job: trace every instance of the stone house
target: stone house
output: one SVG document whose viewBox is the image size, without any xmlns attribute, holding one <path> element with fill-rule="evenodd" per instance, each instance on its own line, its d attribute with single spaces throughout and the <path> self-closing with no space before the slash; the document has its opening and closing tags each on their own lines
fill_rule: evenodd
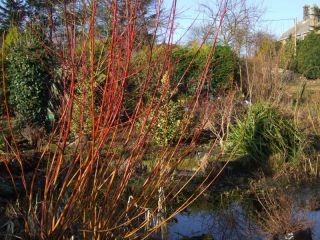
<svg viewBox="0 0 320 240">
<path fill-rule="evenodd" d="M 311 6 L 307 5 L 306 4 L 303 8 L 303 20 L 299 22 L 296 23 L 296 26 L 294 26 L 281 35 L 280 39 L 278 39 L 282 42 L 286 42 L 290 37 L 294 37 L 296 33 L 297 40 L 303 40 L 304 38 L 309 32 L 314 31 L 319 31 L 320 25 L 320 10 L 318 6 L 316 5 Z"/>
</svg>

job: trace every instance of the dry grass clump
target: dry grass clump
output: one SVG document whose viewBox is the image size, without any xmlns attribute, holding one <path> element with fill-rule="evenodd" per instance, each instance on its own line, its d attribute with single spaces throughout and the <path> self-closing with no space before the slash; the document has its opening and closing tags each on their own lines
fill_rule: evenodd
<svg viewBox="0 0 320 240">
<path fill-rule="evenodd" d="M 261 228 L 267 235 L 271 240 L 273 236 L 278 236 L 287 234 L 297 232 L 301 230 L 305 230 L 311 227 L 312 223 L 304 214 L 304 209 L 299 208 L 296 203 L 294 197 L 278 189 L 277 191 L 268 190 L 260 192 L 256 194 L 256 199 L 257 203 L 261 209 L 261 211 L 257 212 L 258 216 L 258 223 Z"/>
</svg>

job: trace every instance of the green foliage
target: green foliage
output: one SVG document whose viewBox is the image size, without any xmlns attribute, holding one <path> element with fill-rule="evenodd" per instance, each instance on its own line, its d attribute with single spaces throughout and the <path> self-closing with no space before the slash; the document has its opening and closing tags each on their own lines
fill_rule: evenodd
<svg viewBox="0 0 320 240">
<path fill-rule="evenodd" d="M 70 130 L 73 135 L 76 136 L 81 133 L 82 134 L 88 134 L 92 129 L 92 118 L 90 114 L 90 99 L 91 98 L 87 97 L 83 99 L 84 96 L 80 94 L 76 94 L 74 101 L 74 105 L 73 106 L 71 126 Z"/>
<path fill-rule="evenodd" d="M 181 121 L 183 117 L 183 108 L 182 101 L 173 101 L 169 99 L 170 95 L 167 89 L 170 84 L 170 80 L 167 72 L 161 79 L 161 87 L 159 90 L 165 94 L 164 106 L 163 104 L 158 111 L 153 113 L 156 114 L 157 120 L 155 128 L 153 130 L 153 137 L 156 143 L 160 145 L 166 146 L 173 142 L 178 135 L 180 128 Z"/>
<path fill-rule="evenodd" d="M 170 79 L 168 73 L 165 73 L 161 80 L 161 85 L 158 90 L 158 94 L 165 94 L 165 96 L 161 103 L 162 105 L 158 110 L 154 110 L 148 119 L 149 125 L 155 116 L 156 121 L 155 125 L 152 129 L 152 136 L 155 143 L 161 146 L 167 146 L 171 144 L 177 142 L 183 133 L 183 139 L 188 139 L 192 134 L 195 128 L 197 122 L 197 118 L 190 113 L 185 117 L 185 111 L 188 107 L 188 98 L 184 97 L 170 99 L 170 91 L 167 91 L 170 84 Z"/>
<path fill-rule="evenodd" d="M 157 119 L 156 126 L 152 130 L 153 134 L 153 138 L 158 145 L 166 146 L 174 143 L 178 141 L 180 137 L 184 140 L 190 139 L 193 135 L 196 129 L 196 126 L 199 121 L 198 115 L 188 112 L 188 104 L 189 98 L 182 97 L 174 100 L 170 100 L 163 105 L 159 110 L 157 114 Z"/>
<path fill-rule="evenodd" d="M 178 85 L 178 92 L 176 93 L 179 97 L 181 95 L 188 96 L 194 94 L 199 80 L 202 76 L 205 70 L 210 55 L 211 47 L 207 45 L 202 46 L 200 49 L 198 45 L 194 44 L 190 46 L 174 46 L 168 60 L 170 61 L 170 68 L 169 72 L 170 78 L 170 90 L 174 89 Z M 209 69 L 207 77 L 209 90 L 213 95 L 222 88 L 228 88 L 231 84 L 236 73 L 236 61 L 233 53 L 230 47 L 224 46 L 216 46 L 212 59 L 209 59 Z M 158 79 L 165 66 L 163 57 L 167 54 L 165 46 L 158 46 L 153 49 L 151 60 L 149 57 L 150 55 L 150 50 L 146 49 L 136 53 L 132 60 L 132 66 L 138 73 L 133 76 L 129 81 L 133 83 L 133 87 L 139 88 L 139 84 L 147 77 L 151 79 Z M 149 95 L 151 95 L 156 86 L 152 86 L 157 81 L 153 81 L 148 85 Z M 148 99 L 148 92 L 146 95 Z"/>
<path fill-rule="evenodd" d="M 188 95 L 192 95 L 196 88 L 197 82 L 205 70 L 208 60 L 209 60 L 209 68 L 208 75 L 209 89 L 212 94 L 214 94 L 222 88 L 228 88 L 232 82 L 235 74 L 235 60 L 234 55 L 230 47 L 224 46 L 216 46 L 212 59 L 209 59 L 210 55 L 211 47 L 207 45 L 202 46 L 200 49 L 196 44 L 190 47 L 177 47 L 173 52 L 172 57 L 175 63 L 173 74 L 173 81 L 175 85 L 182 77 L 181 85 L 184 87 L 180 87 L 181 93 Z"/>
<path fill-rule="evenodd" d="M 212 61 L 210 70 L 211 80 L 211 89 L 212 93 L 214 93 L 218 90 L 222 88 L 227 88 L 231 85 L 236 73 L 236 63 L 235 56 L 232 51 L 230 47 L 226 46 L 217 46 L 214 53 L 214 57 Z"/>
<path fill-rule="evenodd" d="M 309 34 L 308 34 L 303 41 L 299 42 L 297 50 L 297 64 L 298 72 L 302 74 L 309 79 L 316 79 L 320 77 L 320 35 L 313 32 Z"/>
<path fill-rule="evenodd" d="M 11 45 L 15 42 L 17 42 L 20 36 L 20 35 L 19 31 L 17 27 L 11 27 L 8 31 L 5 37 L 4 45 L 5 49 L 5 50 L 7 53 L 10 49 Z"/>
<path fill-rule="evenodd" d="M 251 107 L 243 119 L 239 120 L 231 127 L 227 142 L 227 148 L 229 153 L 235 154 L 236 157 L 248 156 L 250 160 L 249 164 L 254 164 L 260 166 L 266 166 L 270 157 L 278 154 L 282 161 L 294 161 L 303 148 L 303 135 L 291 120 L 286 119 L 280 112 L 279 110 L 266 104 L 256 104 Z"/>
<path fill-rule="evenodd" d="M 254 40 L 256 41 L 256 46 L 255 55 L 260 56 L 273 56 L 276 49 L 276 45 L 275 41 L 272 36 L 269 35 L 261 32 L 262 33 L 258 33 L 256 37 L 258 39 Z"/>
<path fill-rule="evenodd" d="M 29 32 L 22 32 L 20 36 L 10 46 L 10 50 L 7 55 L 6 62 L 7 77 L 9 89 L 9 103 L 20 123 L 24 125 L 28 124 L 33 125 L 43 126 L 47 119 L 47 113 L 50 96 L 50 89 L 52 81 L 52 76 L 50 70 L 54 65 L 51 57 L 42 46 L 38 38 Z"/>
<path fill-rule="evenodd" d="M 163 60 L 165 52 L 165 46 L 159 45 L 160 46 L 155 46 L 151 52 L 150 48 L 146 47 L 137 52 L 133 54 L 130 64 L 129 71 L 129 76 L 130 76 L 127 80 L 124 99 L 124 115 L 129 116 L 132 114 L 140 97 L 141 92 L 143 91 L 143 101 L 146 102 L 150 101 L 154 92 L 157 91 L 157 79 L 161 78 L 164 72 L 164 67 Z M 145 89 L 143 85 L 145 81 L 148 81 L 148 84 Z"/>
<path fill-rule="evenodd" d="M 160 109 L 157 118 L 157 124 L 153 131 L 154 133 L 154 139 L 157 144 L 166 146 L 167 145 L 168 145 L 179 138 L 180 136 L 179 132 L 181 131 L 181 121 L 183 117 L 183 106 L 182 102 L 178 101 L 177 102 L 173 101 L 169 101 L 169 103 L 168 103 Z"/>
<path fill-rule="evenodd" d="M 76 136 L 80 134 L 89 134 L 92 130 L 93 124 L 92 113 L 95 117 L 98 113 L 101 103 L 99 98 L 99 94 L 96 91 L 92 92 L 89 82 L 85 80 L 83 84 L 78 84 L 75 92 L 73 109 L 72 114 L 71 129 L 71 133 Z M 95 89 L 97 89 L 97 85 L 99 84 L 99 78 L 97 78 L 96 83 Z M 92 97 L 94 100 L 94 109 L 92 109 L 92 103 L 91 105 Z"/>
<path fill-rule="evenodd" d="M 161 94 L 157 85 L 158 79 L 163 77 L 163 73 L 167 70 L 168 83 L 166 91 L 168 95 L 172 95 L 172 99 L 167 99 L 169 107 L 160 110 L 158 128 L 155 133 L 156 143 L 165 145 L 175 140 L 173 135 L 178 135 L 177 130 L 183 114 L 184 105 L 187 101 L 182 101 L 182 99 L 187 99 L 195 93 L 198 84 L 205 70 L 212 47 L 205 45 L 200 48 L 196 45 L 181 47 L 183 46 L 174 46 L 170 53 L 168 46 L 162 45 L 153 47 L 152 51 L 146 48 L 134 54 L 131 64 L 129 76 L 124 99 L 126 113 L 129 115 L 133 112 L 139 98 L 143 83 L 147 80 L 149 81 L 143 93 L 143 100 L 147 102 L 154 97 L 159 98 Z M 235 58 L 230 48 L 223 46 L 217 46 L 212 59 L 209 59 L 209 68 L 207 78 L 208 85 L 204 86 L 213 94 L 216 94 L 218 90 L 228 88 L 232 83 L 235 72 Z M 197 119 L 191 119 L 190 125 L 194 125 Z M 192 130 L 188 129 L 186 135 L 190 135 Z"/>
<path fill-rule="evenodd" d="M 85 57 L 85 59 L 90 59 L 90 54 L 93 54 L 94 59 L 95 63 L 94 76 L 95 79 L 93 89 L 91 89 L 90 80 L 88 75 L 84 76 L 81 74 L 79 74 L 77 81 L 74 98 L 74 104 L 73 106 L 71 132 L 73 135 L 77 135 L 80 133 L 84 134 L 88 134 L 92 129 L 93 125 L 92 114 L 92 110 L 96 116 L 101 105 L 103 84 L 105 83 L 106 76 L 105 57 L 107 48 L 107 44 L 101 41 L 97 40 L 95 43 L 94 53 L 91 52 L 91 48 L 86 49 L 80 48 L 83 46 L 78 46 L 76 50 L 78 56 Z M 90 63 L 88 60 L 83 67 L 90 68 Z M 91 102 L 94 98 L 94 108 L 93 110 Z"/>
<path fill-rule="evenodd" d="M 18 40 L 20 35 L 19 31 L 17 27 L 11 27 L 5 37 L 4 42 L 4 47 L 5 57 L 10 51 L 10 49 L 13 44 Z M 5 113 L 5 101 L 4 96 L 3 81 L 0 81 L 0 115 L 6 114 Z M 0 64 L 0 72 L 2 76 L 2 59 L 1 57 Z M 6 92 L 7 97 L 8 97 L 10 93 L 8 88 L 7 87 Z M 4 61 L 4 64 L 6 64 L 6 61 Z"/>
<path fill-rule="evenodd" d="M 171 55 L 173 66 L 172 81 L 171 85 L 175 86 L 180 81 L 179 89 L 180 93 L 184 93 L 188 95 L 194 93 L 196 89 L 196 84 L 192 80 L 199 76 L 200 72 L 200 68 L 203 68 L 203 65 L 201 63 L 200 59 L 201 58 L 197 59 L 199 64 L 200 61 L 201 66 L 197 66 L 196 59 L 194 59 L 194 51 L 190 48 L 177 46 L 172 52 L 172 57 Z"/>
<path fill-rule="evenodd" d="M 291 37 L 284 45 L 283 43 L 280 53 L 280 67 L 286 69 L 295 70 L 295 63 L 294 48 L 295 48 L 293 39 Z"/>
<path fill-rule="evenodd" d="M 196 91 L 197 81 L 205 70 L 211 50 L 211 46 L 205 45 L 200 48 L 196 44 L 189 47 L 177 47 L 172 51 L 173 67 L 173 85 L 177 84 L 182 78 L 181 84 L 179 89 L 182 94 L 191 95 Z M 209 89 L 212 94 L 215 94 L 220 88 L 228 88 L 232 82 L 235 72 L 235 60 L 234 55 L 230 47 L 224 46 L 216 46 L 213 57 L 209 63 L 210 64 L 208 73 L 209 81 Z"/>
</svg>

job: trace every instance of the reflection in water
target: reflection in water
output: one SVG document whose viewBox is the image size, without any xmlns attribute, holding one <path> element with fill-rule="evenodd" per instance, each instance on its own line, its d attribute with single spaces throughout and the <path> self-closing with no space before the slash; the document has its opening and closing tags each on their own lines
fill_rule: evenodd
<svg viewBox="0 0 320 240">
<path fill-rule="evenodd" d="M 311 211 L 307 213 L 307 217 L 311 220 L 312 224 L 312 226 L 311 230 L 313 239 L 316 240 L 320 239 L 320 211 Z"/>
<path fill-rule="evenodd" d="M 176 216 L 176 222 L 170 224 L 168 229 L 169 233 L 169 240 L 179 240 L 197 236 L 206 235 L 212 236 L 216 240 L 237 240 L 241 239 L 252 240 L 263 240 L 267 239 L 255 224 L 248 220 L 243 209 L 237 204 L 233 204 L 228 209 L 211 212 L 207 211 L 191 211 L 189 210 L 181 213 Z M 320 211 L 311 211 L 306 214 L 313 224 L 311 228 L 312 234 L 312 239 L 320 239 Z M 206 240 L 211 238 L 202 238 Z"/>
<path fill-rule="evenodd" d="M 237 204 L 232 204 L 228 209 L 212 212 L 206 211 L 190 212 L 184 212 L 176 216 L 177 223 L 169 225 L 169 230 L 170 240 L 179 240 L 184 237 L 188 237 L 199 236 L 204 234 L 208 234 L 212 236 L 216 240 L 232 240 L 247 239 L 258 240 L 263 239 L 261 234 L 259 233 L 258 228 L 249 221 L 248 221 L 242 208 Z"/>
</svg>

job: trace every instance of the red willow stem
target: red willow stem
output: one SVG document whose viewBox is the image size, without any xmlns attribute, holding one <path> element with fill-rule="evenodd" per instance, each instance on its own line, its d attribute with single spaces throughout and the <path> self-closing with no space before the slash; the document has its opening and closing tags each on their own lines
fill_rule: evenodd
<svg viewBox="0 0 320 240">
<path fill-rule="evenodd" d="M 29 199 L 29 213 L 35 213 L 35 221 L 38 225 L 40 238 L 62 239 L 70 229 L 76 229 L 86 239 L 129 238 L 139 232 L 148 222 L 138 222 L 139 216 L 143 216 L 145 208 L 151 208 L 153 213 L 160 211 L 155 205 L 158 188 L 164 186 L 166 190 L 163 202 L 172 201 L 178 196 L 196 174 L 187 179 L 181 186 L 181 182 L 169 184 L 174 170 L 196 147 L 196 142 L 204 125 L 200 124 L 199 129 L 194 134 L 188 148 L 184 139 L 191 123 L 191 119 L 196 113 L 206 81 L 217 42 L 218 32 L 226 11 L 225 7 L 220 10 L 220 21 L 203 70 L 196 80 L 196 93 L 187 104 L 192 108 L 190 112 L 184 113 L 176 143 L 172 145 L 160 146 L 152 150 L 152 138 L 163 113 L 167 116 L 170 109 L 164 110 L 178 89 L 178 85 L 183 82 L 204 43 L 200 43 L 198 50 L 184 69 L 182 75 L 174 86 L 170 85 L 176 63 L 171 59 L 174 48 L 175 25 L 177 1 L 173 0 L 164 36 L 164 44 L 157 46 L 156 35 L 161 25 L 161 6 L 163 1 L 159 1 L 156 7 L 155 32 L 145 56 L 145 63 L 141 66 L 132 66 L 134 57 L 139 53 L 142 43 L 137 43 L 139 35 L 139 15 L 143 10 L 143 0 L 124 1 L 112 0 L 110 4 L 110 36 L 106 39 L 103 50 L 99 49 L 102 40 L 98 38 L 97 17 L 100 1 L 92 0 L 79 18 L 77 10 L 85 3 L 81 1 L 64 1 L 60 5 L 63 17 L 63 36 L 56 42 L 61 42 L 61 48 L 54 53 L 54 48 L 46 48 L 52 55 L 57 56 L 62 71 L 61 82 L 63 88 L 61 95 L 60 117 L 56 124 L 46 150 L 42 152 L 41 163 L 45 163 L 45 177 L 44 190 L 37 196 L 31 191 L 37 188 L 35 178 L 41 164 L 37 166 L 30 188 L 24 177 L 23 165 L 19 148 L 15 140 L 8 108 L 6 103 L 6 114 L 15 149 L 14 153 L 20 163 L 24 188 Z M 155 162 L 136 191 L 131 190 L 131 182 L 142 178 L 135 172 L 143 163 L 145 155 L 150 151 L 159 151 L 153 154 Z M 126 106 L 128 82 L 141 72 L 145 74 L 138 84 L 138 88 L 132 114 L 124 113 Z M 208 176 L 198 187 L 194 194 L 178 207 L 175 213 L 189 206 L 216 178 L 211 181 Z M 4 96 L 7 103 L 6 92 L 5 70 L 3 62 L 2 67 Z M 26 231 L 31 235 L 32 222 L 26 217 Z M 132 203 L 123 208 L 126 203 L 130 190 L 133 197 Z M 50 26 L 50 38 L 56 37 L 52 20 Z M 144 234 L 149 235 L 161 227 L 159 225 Z M 174 214 L 170 214 L 161 224 L 167 222 Z M 168 83 L 162 83 L 164 76 L 168 76 Z M 49 150 L 49 143 L 57 147 L 53 150 Z M 99 61 L 96 58 L 97 51 L 101 51 Z M 37 208 L 38 197 L 41 202 L 41 207 Z M 4 58 L 4 44 L 2 50 L 2 61 Z M 145 100 L 147 93 L 151 99 Z M 213 150 L 214 143 L 209 152 Z M 126 119 L 121 118 L 126 114 Z"/>
</svg>

